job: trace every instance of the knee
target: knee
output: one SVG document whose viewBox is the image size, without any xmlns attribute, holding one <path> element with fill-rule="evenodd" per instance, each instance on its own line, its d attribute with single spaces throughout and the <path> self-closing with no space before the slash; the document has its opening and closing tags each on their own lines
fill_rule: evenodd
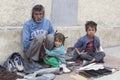
<svg viewBox="0 0 120 80">
<path fill-rule="evenodd" d="M 94 58 L 93 57 L 87 54 L 82 54 L 81 57 L 81 59 L 90 61 Z"/>
<path fill-rule="evenodd" d="M 49 34 L 46 36 L 46 40 L 49 41 L 54 41 L 54 35 L 53 34 Z"/>
<path fill-rule="evenodd" d="M 86 58 L 86 54 L 82 54 L 81 56 L 82 60 L 84 58 Z"/>
<path fill-rule="evenodd" d="M 48 39 L 54 38 L 54 35 L 53 34 L 49 34 L 45 37 Z"/>
<path fill-rule="evenodd" d="M 38 35 L 34 38 L 38 40 L 40 39 L 44 39 L 44 36 L 46 35 Z"/>
<path fill-rule="evenodd" d="M 73 60 L 76 61 L 78 57 L 78 55 L 75 51 L 73 54 Z"/>
<path fill-rule="evenodd" d="M 39 42 L 40 43 L 42 43 L 44 40 L 45 35 L 37 35 L 35 38 L 35 40 Z"/>
<path fill-rule="evenodd" d="M 99 52 L 101 56 L 102 55 L 104 57 L 105 57 L 105 53 L 103 52 Z"/>
</svg>

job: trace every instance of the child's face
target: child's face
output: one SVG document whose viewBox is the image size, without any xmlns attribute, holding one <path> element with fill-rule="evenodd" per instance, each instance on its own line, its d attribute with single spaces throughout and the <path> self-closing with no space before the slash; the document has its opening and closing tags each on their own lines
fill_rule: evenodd
<svg viewBox="0 0 120 80">
<path fill-rule="evenodd" d="M 58 39 L 56 39 L 55 42 L 55 47 L 58 47 L 62 45 L 62 41 Z"/>
<path fill-rule="evenodd" d="M 34 11 L 33 15 L 34 19 L 36 22 L 40 22 L 44 16 L 44 12 L 42 11 Z"/>
<path fill-rule="evenodd" d="M 87 33 L 89 37 L 93 37 L 96 31 L 94 27 L 90 27 L 87 29 Z"/>
</svg>

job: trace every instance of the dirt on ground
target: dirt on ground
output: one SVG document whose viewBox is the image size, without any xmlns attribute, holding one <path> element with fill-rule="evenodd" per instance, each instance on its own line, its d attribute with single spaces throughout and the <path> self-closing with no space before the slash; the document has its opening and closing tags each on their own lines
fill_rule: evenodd
<svg viewBox="0 0 120 80">
<path fill-rule="evenodd" d="M 17 75 L 14 73 L 12 73 L 6 70 L 4 67 L 0 66 L 0 80 L 16 80 L 18 78 L 22 78 L 22 77 Z"/>
</svg>

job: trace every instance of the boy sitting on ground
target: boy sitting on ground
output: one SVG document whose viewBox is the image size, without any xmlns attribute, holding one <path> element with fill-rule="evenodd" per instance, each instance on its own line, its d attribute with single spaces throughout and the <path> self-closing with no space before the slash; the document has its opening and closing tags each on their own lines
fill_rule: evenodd
<svg viewBox="0 0 120 80">
<path fill-rule="evenodd" d="M 103 62 L 103 58 L 105 57 L 105 53 L 102 51 L 100 51 L 100 45 L 101 47 L 100 42 L 99 38 L 95 35 L 95 34 L 97 30 L 97 24 L 93 21 L 88 21 L 88 23 L 87 21 L 85 25 L 86 35 L 78 39 L 78 40 L 74 46 L 75 50 L 73 57 L 73 60 L 76 61 L 77 61 L 78 57 L 79 57 L 83 60 L 85 60 L 89 62 L 90 63 L 94 62 L 99 63 Z"/>
</svg>

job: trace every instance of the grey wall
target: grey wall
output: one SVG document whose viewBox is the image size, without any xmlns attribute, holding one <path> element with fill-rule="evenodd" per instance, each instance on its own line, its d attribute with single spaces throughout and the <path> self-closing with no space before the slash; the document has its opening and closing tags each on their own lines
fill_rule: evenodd
<svg viewBox="0 0 120 80">
<path fill-rule="evenodd" d="M 98 24 L 98 30 L 96 34 L 97 35 L 100 37 L 102 46 L 105 47 L 115 46 L 119 46 L 120 44 L 120 0 L 0 0 L 0 44 L 0 63 L 3 63 L 9 55 L 10 55 L 14 52 L 20 52 L 22 55 L 22 26 L 25 21 L 31 18 L 31 10 L 34 3 L 39 3 L 45 6 L 46 13 L 45 17 L 53 21 L 55 30 L 57 30 L 62 33 L 69 37 L 66 39 L 65 46 L 66 48 L 74 45 L 78 38 L 84 35 L 85 35 L 84 25 L 87 20 L 93 20 L 97 22 Z M 79 25 L 77 26 L 72 26 L 74 25 Z"/>
<path fill-rule="evenodd" d="M 70 26 L 77 25 L 77 18 L 78 4 L 78 0 L 52 0 L 52 19 L 51 19 L 54 25 L 57 26 Z"/>
<path fill-rule="evenodd" d="M 0 0 L 0 27 L 13 26 L 22 26 L 24 22 L 30 18 L 31 16 L 31 10 L 33 6 L 34 3 L 39 3 L 45 6 L 46 13 L 46 17 L 51 20 L 52 20 L 53 23 L 56 24 L 55 27 L 58 26 L 63 25 L 67 26 L 68 24 L 69 26 L 76 25 L 84 25 L 86 21 L 90 20 L 94 20 L 95 21 L 100 25 L 107 27 L 120 27 L 120 0 Z"/>
<path fill-rule="evenodd" d="M 51 0 L 0 0 L 0 27 L 6 27 L 10 26 L 8 27 L 18 26 L 22 26 L 26 20 L 30 19 L 31 17 L 31 12 L 32 8 L 34 5 L 34 4 L 38 3 L 43 5 L 45 8 L 46 12 L 46 16 L 49 20 L 50 19 L 51 13 Z"/>
<path fill-rule="evenodd" d="M 17 26 L 16 26 L 17 28 L 7 28 L 0 29 L 0 63 L 3 63 L 8 57 L 10 55 L 14 52 L 21 52 L 19 53 L 23 54 L 22 51 L 22 28 L 18 28 L 19 27 Z M 119 46 L 120 44 L 120 28 L 99 28 L 96 34 L 96 35 L 100 37 L 102 46 L 105 47 L 115 46 Z M 74 46 L 74 44 L 77 40 L 80 37 L 84 35 L 85 35 L 85 29 L 81 27 L 76 26 L 70 27 L 72 26 L 68 27 L 69 26 L 65 27 L 58 27 L 54 28 L 56 29 L 60 32 L 62 32 L 65 36 L 69 36 L 68 37 L 65 42 L 65 48 L 69 47 Z M 98 27 L 100 27 L 99 25 Z"/>
<path fill-rule="evenodd" d="M 78 8 L 78 24 L 80 25 L 84 25 L 85 22 L 89 20 L 91 20 L 95 21 L 100 25 L 106 27 L 120 27 L 120 0 L 78 0 L 78 5 L 79 3 Z"/>
</svg>

